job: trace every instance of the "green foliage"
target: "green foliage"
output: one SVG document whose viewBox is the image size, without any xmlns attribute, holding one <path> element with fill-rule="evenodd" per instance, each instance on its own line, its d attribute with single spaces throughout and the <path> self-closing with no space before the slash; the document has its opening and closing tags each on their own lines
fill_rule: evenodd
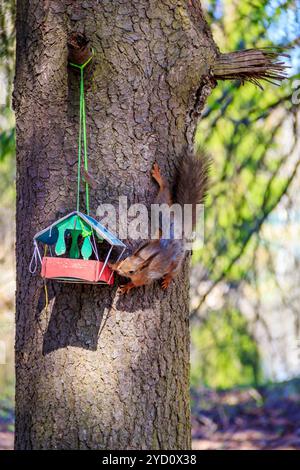
<svg viewBox="0 0 300 470">
<path fill-rule="evenodd" d="M 194 261 L 204 264 L 206 276 L 216 284 L 221 280 L 239 282 L 247 278 L 252 267 L 261 227 L 289 189 L 298 168 L 300 161 L 293 159 L 293 152 L 300 132 L 296 109 L 291 100 L 292 91 L 291 80 L 287 81 L 279 89 L 267 83 L 263 92 L 250 84 L 243 86 L 238 83 L 220 82 L 209 98 L 203 118 L 198 127 L 196 137 L 196 146 L 204 147 L 212 156 L 211 187 L 206 207 L 205 250 L 195 253 Z M 210 2 L 209 13 L 216 40 L 225 51 L 243 48 L 271 45 L 268 33 L 270 26 L 282 21 L 282 13 L 293 7 L 293 2 L 285 2 L 284 8 L 273 7 L 275 2 L 265 1 L 255 4 L 251 1 L 234 2 L 225 0 Z M 289 144 L 282 146 L 283 140 Z"/>
<path fill-rule="evenodd" d="M 15 61 L 15 13 L 15 0 L 0 0 L 0 82 L 1 80 L 1 72 L 3 73 L 3 77 L 6 83 L 6 87 L 2 87 L 1 92 L 6 91 L 6 96 L 4 108 L 9 107 L 11 99 L 11 92 L 14 73 Z M 0 102 L 0 119 L 2 112 L 1 107 L 4 103 Z"/>
<path fill-rule="evenodd" d="M 15 16 L 15 0 L 5 1 L 0 1 L 0 100 L 0 193 L 0 200 L 1 206 L 13 205 L 15 191 L 14 186 L 15 162 L 15 129 L 14 115 L 11 109 L 11 94 L 15 63 L 15 30 L 14 26 Z"/>
<path fill-rule="evenodd" d="M 192 332 L 192 357 L 191 382 L 193 386 L 202 385 L 224 389 L 235 386 L 258 385 L 261 380 L 259 353 L 255 342 L 248 331 L 247 322 L 238 310 L 224 310 L 222 311 L 212 311 L 208 316 L 201 324 L 194 325 Z"/>
<path fill-rule="evenodd" d="M 14 341 L 13 327 L 14 291 L 14 278 L 13 274 L 14 266 L 13 254 L 14 250 L 13 224 L 15 197 L 15 126 L 14 115 L 11 109 L 11 94 L 15 61 L 15 31 L 14 27 L 15 7 L 15 1 L 0 1 L 0 233 L 1 237 L 0 248 L 0 261 L 1 265 L 0 280 L 0 335 L 1 347 L 5 342 L 5 364 L 0 364 L 0 420 L 3 430 L 3 423 L 6 429 L 13 430 L 14 373 L 13 345 Z"/>
<path fill-rule="evenodd" d="M 0 135 L 0 160 L 4 160 L 7 156 L 11 156 L 15 154 L 15 136 L 14 129 L 10 129 L 6 131 L 3 131 Z"/>
<path fill-rule="evenodd" d="M 13 205 L 15 196 L 15 187 L 14 183 L 15 177 L 15 141 L 14 118 L 12 111 L 8 109 L 0 117 L 2 121 L 4 129 L 0 133 L 0 200 L 1 206 L 10 207 Z"/>
<path fill-rule="evenodd" d="M 206 204 L 204 249 L 194 253 L 193 261 L 203 266 L 203 277 L 198 281 L 208 280 L 201 292 L 200 300 L 194 311 L 194 317 L 200 304 L 202 324 L 195 322 L 192 326 L 193 351 L 192 356 L 192 383 L 200 382 L 213 387 L 227 387 L 259 383 L 262 379 L 259 364 L 259 354 L 254 340 L 251 336 L 241 313 L 228 308 L 231 288 L 237 289 L 249 283 L 254 287 L 257 257 L 267 249 L 260 237 L 261 229 L 284 196 L 289 192 L 300 162 L 295 156 L 300 132 L 296 106 L 292 102 L 292 79 L 300 76 L 299 46 L 297 62 L 297 49 L 290 51 L 293 61 L 292 78 L 285 81 L 279 88 L 265 83 L 263 92 L 250 84 L 242 85 L 237 82 L 220 82 L 210 96 L 196 135 L 196 146 L 204 147 L 212 157 L 211 186 Z M 222 52 L 254 47 L 263 47 L 275 44 L 281 46 L 297 43 L 297 32 L 299 28 L 299 16 L 294 15 L 295 1 L 265 0 L 260 2 L 223 0 L 209 0 L 208 5 L 208 14 L 214 37 Z M 210 312 L 205 303 L 208 294 L 212 294 L 221 281 L 228 286 L 225 302 L 218 311 Z"/>
</svg>

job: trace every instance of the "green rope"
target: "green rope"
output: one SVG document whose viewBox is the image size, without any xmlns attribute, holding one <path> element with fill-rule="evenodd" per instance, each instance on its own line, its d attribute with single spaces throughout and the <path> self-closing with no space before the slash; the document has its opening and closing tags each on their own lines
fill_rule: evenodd
<svg viewBox="0 0 300 470">
<path fill-rule="evenodd" d="M 83 74 L 83 70 L 81 70 L 80 87 L 80 101 L 79 122 L 79 126 L 78 147 L 78 158 L 77 179 L 77 212 L 79 212 L 80 200 L 80 190 L 81 170 L 81 162 L 82 142 L 82 109 L 83 105 L 82 98 L 82 93 L 81 88 L 82 90 L 82 86 L 81 84 L 83 80 L 82 76 Z"/>
<path fill-rule="evenodd" d="M 86 123 L 85 98 L 84 93 L 84 68 L 89 64 L 93 57 L 94 53 L 92 50 L 92 55 L 86 62 L 81 65 L 75 64 L 70 62 L 69 64 L 74 67 L 80 69 L 80 98 L 79 121 L 78 148 L 78 158 L 77 181 L 77 212 L 80 208 L 80 193 L 81 171 L 81 166 L 82 144 L 83 142 L 84 166 L 85 171 L 88 171 L 88 157 L 87 146 Z M 89 206 L 89 185 L 87 181 L 85 181 L 86 207 L 86 211 L 88 216 L 90 211 Z"/>
</svg>

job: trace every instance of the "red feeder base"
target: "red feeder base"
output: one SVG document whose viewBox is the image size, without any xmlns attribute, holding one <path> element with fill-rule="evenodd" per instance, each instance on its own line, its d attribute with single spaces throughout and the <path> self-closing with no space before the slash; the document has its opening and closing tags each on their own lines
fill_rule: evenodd
<svg viewBox="0 0 300 470">
<path fill-rule="evenodd" d="M 111 285 L 114 283 L 114 277 L 110 268 L 106 265 L 101 275 L 101 273 L 104 263 L 100 261 L 79 259 L 59 258 L 51 257 L 43 257 L 42 264 L 41 277 L 49 279 L 53 279 L 70 282 L 105 283 Z"/>
</svg>

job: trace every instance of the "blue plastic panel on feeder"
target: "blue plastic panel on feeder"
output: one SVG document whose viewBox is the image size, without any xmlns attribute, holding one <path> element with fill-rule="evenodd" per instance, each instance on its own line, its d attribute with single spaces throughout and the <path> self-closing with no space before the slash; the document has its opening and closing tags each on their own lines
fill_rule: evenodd
<svg viewBox="0 0 300 470">
<path fill-rule="evenodd" d="M 55 245 L 58 239 L 58 231 L 57 227 L 53 226 L 54 227 L 51 227 L 47 230 L 39 234 L 36 238 L 36 240 L 48 245 Z"/>
<path fill-rule="evenodd" d="M 121 241 L 113 234 L 104 227 L 101 223 L 97 221 L 92 217 L 88 215 L 80 213 L 83 219 L 90 223 L 91 227 L 101 236 L 112 245 L 117 246 L 125 247 L 126 245 Z"/>
</svg>

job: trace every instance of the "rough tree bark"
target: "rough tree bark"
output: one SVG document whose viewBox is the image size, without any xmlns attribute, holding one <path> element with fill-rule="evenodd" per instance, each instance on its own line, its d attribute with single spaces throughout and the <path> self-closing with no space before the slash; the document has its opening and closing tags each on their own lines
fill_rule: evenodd
<svg viewBox="0 0 300 470">
<path fill-rule="evenodd" d="M 190 448 L 188 269 L 186 265 L 181 276 L 164 293 L 158 284 L 146 289 L 137 289 L 126 297 L 119 297 L 115 288 L 84 285 L 48 283 L 50 305 L 46 312 L 43 282 L 28 272 L 34 234 L 74 208 L 76 203 L 76 179 L 78 112 L 78 75 L 67 68 L 67 38 L 72 31 L 84 32 L 95 49 L 95 58 L 85 77 L 90 167 L 100 186 L 91 193 L 92 215 L 101 201 L 117 204 L 119 195 L 128 196 L 130 202 L 152 203 L 156 188 L 150 177 L 150 167 L 156 159 L 172 182 L 176 165 L 186 144 L 191 146 L 196 121 L 213 84 L 209 72 L 217 51 L 197 0 L 105 0 L 98 2 L 19 0 L 17 4 L 17 61 L 14 100 L 17 128 L 17 216 L 16 411 L 16 449 L 186 449 Z"/>
</svg>

